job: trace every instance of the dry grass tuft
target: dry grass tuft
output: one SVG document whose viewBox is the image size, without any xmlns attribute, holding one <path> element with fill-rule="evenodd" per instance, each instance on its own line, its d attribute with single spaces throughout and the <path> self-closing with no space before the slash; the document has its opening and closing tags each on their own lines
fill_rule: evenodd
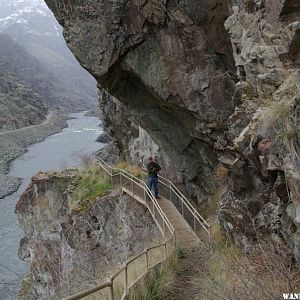
<svg viewBox="0 0 300 300">
<path fill-rule="evenodd" d="M 115 168 L 122 169 L 135 176 L 136 177 L 141 178 L 142 176 L 142 171 L 141 167 L 135 165 L 131 165 L 124 161 L 122 161 L 113 166 L 113 168 Z"/>
<path fill-rule="evenodd" d="M 83 169 L 87 169 L 91 167 L 95 162 L 94 163 L 94 159 L 90 154 L 84 153 L 79 153 L 81 154 L 77 154 L 77 156 L 81 162 L 82 167 Z"/>
<path fill-rule="evenodd" d="M 221 199 L 227 188 L 227 186 L 225 185 L 223 185 L 219 187 L 215 193 L 211 198 L 209 198 L 208 202 L 202 206 L 201 205 L 198 209 L 198 212 L 206 219 L 216 216 L 217 213 L 220 206 Z"/>
<path fill-rule="evenodd" d="M 178 260 L 177 256 L 173 256 L 166 262 L 150 273 L 135 289 L 130 292 L 129 299 L 132 300 L 153 300 L 164 299 L 164 297 L 171 289 L 174 283 L 176 274 L 176 270 L 178 265 Z"/>
<path fill-rule="evenodd" d="M 262 299 L 273 300 L 282 298 L 282 293 L 297 293 L 300 288 L 300 269 L 289 249 L 285 245 L 277 244 L 271 241 L 261 241 L 247 250 L 247 252 L 243 252 L 224 238 L 220 228 L 217 225 L 212 231 L 212 241 L 214 241 L 208 260 L 207 267 L 206 290 L 201 299 L 210 300 L 218 299 L 237 300 L 241 299 L 250 300 L 257 300 Z"/>
<path fill-rule="evenodd" d="M 266 108 L 264 115 L 263 113 L 264 123 L 269 123 L 273 130 L 275 135 L 275 141 L 278 149 L 284 157 L 288 151 L 293 159 L 300 159 L 299 152 L 300 154 L 300 142 L 299 144 L 300 136 L 299 130 L 300 110 L 300 106 L 292 103 L 287 103 L 271 102 Z"/>
</svg>

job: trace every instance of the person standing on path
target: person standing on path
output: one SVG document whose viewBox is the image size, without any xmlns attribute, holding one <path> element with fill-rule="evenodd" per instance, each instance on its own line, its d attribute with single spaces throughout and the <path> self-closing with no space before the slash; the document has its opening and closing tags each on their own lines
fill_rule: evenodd
<svg viewBox="0 0 300 300">
<path fill-rule="evenodd" d="M 150 192 L 151 192 L 152 186 L 154 187 L 155 197 L 156 199 L 160 199 L 160 197 L 158 195 L 158 173 L 161 169 L 160 165 L 156 162 L 156 159 L 153 159 L 151 156 L 147 165 L 148 178 L 147 179 L 147 186 Z"/>
</svg>

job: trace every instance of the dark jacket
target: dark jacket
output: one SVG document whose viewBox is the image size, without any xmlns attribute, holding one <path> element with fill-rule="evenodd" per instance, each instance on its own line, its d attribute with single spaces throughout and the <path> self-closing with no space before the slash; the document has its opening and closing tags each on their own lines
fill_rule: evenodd
<svg viewBox="0 0 300 300">
<path fill-rule="evenodd" d="M 147 165 L 148 176 L 157 176 L 158 172 L 162 169 L 161 168 L 158 163 L 154 162 L 149 162 Z"/>
</svg>

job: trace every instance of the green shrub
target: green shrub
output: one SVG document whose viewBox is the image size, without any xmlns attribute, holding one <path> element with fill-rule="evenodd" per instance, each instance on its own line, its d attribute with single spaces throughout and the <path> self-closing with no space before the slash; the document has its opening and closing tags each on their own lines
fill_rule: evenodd
<svg viewBox="0 0 300 300">
<path fill-rule="evenodd" d="M 96 165 L 91 165 L 90 167 L 81 171 L 80 172 L 73 182 L 74 189 L 72 195 L 72 206 L 76 209 L 83 210 L 87 210 L 89 207 L 91 202 L 95 201 L 97 197 L 100 197 L 106 194 L 112 187 L 111 183 L 107 179 L 102 173 L 100 168 Z"/>
</svg>

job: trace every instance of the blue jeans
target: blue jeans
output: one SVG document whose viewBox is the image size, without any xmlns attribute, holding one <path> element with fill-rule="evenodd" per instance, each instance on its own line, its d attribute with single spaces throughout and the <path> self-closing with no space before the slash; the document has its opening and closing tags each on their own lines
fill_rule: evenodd
<svg viewBox="0 0 300 300">
<path fill-rule="evenodd" d="M 147 186 L 150 192 L 151 192 L 152 186 L 154 187 L 155 195 L 155 197 L 158 197 L 158 178 L 157 176 L 149 175 L 147 179 Z"/>
</svg>

